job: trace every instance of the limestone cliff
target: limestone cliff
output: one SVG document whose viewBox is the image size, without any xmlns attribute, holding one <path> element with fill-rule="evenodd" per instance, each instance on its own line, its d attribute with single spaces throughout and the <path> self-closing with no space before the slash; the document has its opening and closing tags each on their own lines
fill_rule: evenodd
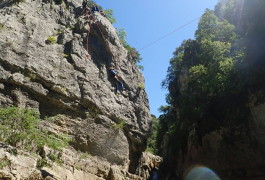
<svg viewBox="0 0 265 180">
<path fill-rule="evenodd" d="M 44 170 L 40 172 L 48 172 L 58 179 L 143 179 L 144 177 L 133 175 L 138 167 L 138 161 L 146 147 L 146 139 L 149 132 L 150 122 L 149 106 L 146 93 L 143 88 L 144 80 L 135 63 L 131 61 L 126 50 L 121 44 L 113 26 L 106 18 L 97 13 L 90 17 L 82 15 L 81 0 L 65 0 L 61 2 L 50 0 L 26 0 L 17 4 L 5 0 L 0 2 L 0 106 L 16 106 L 24 108 L 34 108 L 38 110 L 42 118 L 60 115 L 60 120 L 55 123 L 42 121 L 44 126 L 54 132 L 64 132 L 73 137 L 70 148 L 63 151 L 63 167 L 54 165 L 53 170 Z M 38 172 L 35 166 L 37 157 L 26 157 L 22 155 L 17 159 L 7 152 L 3 144 L 0 148 L 0 155 L 14 159 L 14 165 L 17 170 L 12 176 L 24 179 L 32 176 L 32 172 Z M 115 84 L 108 75 L 108 70 L 111 65 L 115 67 L 125 86 L 125 92 L 115 94 L 114 89 Z M 85 160 L 78 160 L 78 151 L 90 153 L 91 157 Z M 27 170 L 22 173 L 18 172 L 21 167 Z M 11 168 L 6 168 L 5 173 L 12 172 Z M 23 165 L 23 161 L 30 163 Z"/>
</svg>

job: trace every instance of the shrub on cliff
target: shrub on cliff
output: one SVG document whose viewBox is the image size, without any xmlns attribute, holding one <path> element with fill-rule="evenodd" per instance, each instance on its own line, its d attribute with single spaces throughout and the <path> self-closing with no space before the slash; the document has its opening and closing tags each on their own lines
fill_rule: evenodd
<svg viewBox="0 0 265 180">
<path fill-rule="evenodd" d="M 0 108 L 0 141 L 4 142 L 20 149 L 25 149 L 25 150 L 38 152 L 44 145 L 46 145 L 53 149 L 60 149 L 68 145 L 68 139 L 62 135 L 58 134 L 53 134 L 49 132 L 42 130 L 38 127 L 40 122 L 39 115 L 36 111 L 29 109 L 21 109 L 17 107 L 9 107 L 5 108 Z"/>
<path fill-rule="evenodd" d="M 156 115 L 151 115 L 152 119 L 152 128 L 151 135 L 148 139 L 147 143 L 147 147 L 146 151 L 156 155 L 158 152 L 157 140 L 158 138 L 158 131 L 160 127 L 159 126 L 159 119 L 154 116 Z"/>
<path fill-rule="evenodd" d="M 123 28 L 120 29 L 116 28 L 117 34 L 121 42 L 124 47 L 128 52 L 128 54 L 131 59 L 129 60 L 133 60 L 134 63 L 140 63 L 142 59 L 139 52 L 135 48 L 131 46 L 127 43 L 126 38 L 127 34 Z"/>
<path fill-rule="evenodd" d="M 57 42 L 57 38 L 53 36 L 49 36 L 46 41 L 47 44 L 55 44 Z"/>
<path fill-rule="evenodd" d="M 116 23 L 117 22 L 115 17 L 113 15 L 113 10 L 111 9 L 106 9 L 104 12 L 106 16 L 106 17 L 111 23 L 112 24 Z"/>
</svg>

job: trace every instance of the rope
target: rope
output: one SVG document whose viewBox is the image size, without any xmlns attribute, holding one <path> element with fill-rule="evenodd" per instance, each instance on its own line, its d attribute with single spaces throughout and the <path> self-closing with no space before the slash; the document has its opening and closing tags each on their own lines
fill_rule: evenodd
<svg viewBox="0 0 265 180">
<path fill-rule="evenodd" d="M 88 45 L 89 37 L 91 26 L 91 21 L 89 21 L 89 29 L 88 29 L 86 41 L 86 50 L 88 53 Z M 100 27 L 97 22 L 95 23 L 98 28 L 103 39 L 106 44 L 106 46 L 107 44 L 108 46 L 107 41 Z M 88 11 L 86 8 L 86 12 L 88 19 L 88 21 L 91 15 L 93 15 L 92 11 L 90 15 L 88 15 Z M 112 58 L 114 58 L 114 57 L 111 51 L 110 50 L 109 48 L 110 53 L 112 54 Z M 85 59 L 88 59 L 88 55 L 86 55 Z M 94 21 L 94 17 L 92 16 L 93 18 Z"/>
<path fill-rule="evenodd" d="M 88 31 L 87 32 L 86 45 L 86 51 L 88 52 L 88 45 L 89 37 L 91 26 L 91 21 L 89 21 L 90 19 L 89 20 L 90 16 L 88 13 L 88 9 L 86 9 L 86 13 L 89 23 Z M 86 61 L 88 58 L 88 54 L 85 56 Z"/>
<path fill-rule="evenodd" d="M 102 31 L 97 22 L 96 23 L 96 24 L 102 36 L 105 43 L 107 43 L 106 39 L 105 38 L 103 33 L 102 32 Z"/>
<path fill-rule="evenodd" d="M 112 56 L 112 59 L 114 59 L 114 56 L 111 51 L 109 46 L 108 45 L 107 41 L 103 33 L 102 32 L 101 28 L 100 27 L 96 21 L 96 24 L 101 34 L 101 36 L 102 36 L 104 41 L 108 47 L 110 52 Z"/>
<path fill-rule="evenodd" d="M 150 46 L 165 38 L 170 35 L 176 32 L 177 31 L 178 31 L 183 28 L 194 22 L 199 19 L 201 18 L 197 18 L 183 25 L 168 33 L 161 37 L 156 40 L 155 40 L 152 42 L 139 49 L 138 51 L 141 51 Z"/>
</svg>

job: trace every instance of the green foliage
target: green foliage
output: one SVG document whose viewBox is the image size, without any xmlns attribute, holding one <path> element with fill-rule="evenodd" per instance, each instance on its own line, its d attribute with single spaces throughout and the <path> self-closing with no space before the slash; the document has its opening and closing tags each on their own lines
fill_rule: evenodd
<svg viewBox="0 0 265 180">
<path fill-rule="evenodd" d="M 0 31 L 4 29 L 4 25 L 0 23 Z"/>
<path fill-rule="evenodd" d="M 53 36 L 49 36 L 46 41 L 47 44 L 55 44 L 57 42 L 57 38 Z"/>
<path fill-rule="evenodd" d="M 137 65 L 138 69 L 141 69 L 139 70 L 144 71 L 144 66 L 140 65 Z"/>
<path fill-rule="evenodd" d="M 89 0 L 87 4 L 87 5 L 90 9 L 94 4 L 97 5 L 100 10 L 104 9 L 93 0 Z"/>
<path fill-rule="evenodd" d="M 200 65 L 193 66 L 189 69 L 189 73 L 194 77 L 196 77 L 207 74 L 207 69 L 204 65 L 200 64 Z"/>
<path fill-rule="evenodd" d="M 259 41 L 256 39 L 264 39 L 265 35 L 264 30 L 265 26 L 260 24 L 261 19 L 256 21 L 254 14 L 265 14 L 265 6 L 261 5 L 261 1 L 248 1 L 246 6 L 241 15 L 247 22 L 241 21 L 238 24 L 238 17 L 235 12 L 242 11 L 242 0 L 227 0 L 226 3 L 222 2 L 218 5 L 216 11 L 207 10 L 201 18 L 195 35 L 196 39 L 183 41 L 180 47 L 175 50 L 174 55 L 170 60 L 170 64 L 166 78 L 162 83 L 163 87 L 168 88 L 167 103 L 170 105 L 161 108 L 163 114 L 159 117 L 159 121 L 157 143 L 162 145 L 164 136 L 168 138 L 169 146 L 182 150 L 187 148 L 187 138 L 192 128 L 199 144 L 204 134 L 223 128 L 227 128 L 233 131 L 233 128 L 242 127 L 247 127 L 250 114 L 250 111 L 247 105 L 249 101 L 249 92 L 260 92 L 264 87 L 265 78 L 264 77 L 265 63 L 264 59 L 265 55 L 263 48 L 265 44 L 264 41 Z M 251 5 L 256 7 L 257 13 L 251 9 Z M 158 153 L 163 152 L 158 147 Z M 254 48 L 253 44 L 257 44 Z"/>
<path fill-rule="evenodd" d="M 40 169 L 43 167 L 51 167 L 51 164 L 47 161 L 49 160 L 45 158 L 42 158 L 38 159 L 36 167 Z"/>
<path fill-rule="evenodd" d="M 97 116 L 99 116 L 101 112 L 99 108 L 98 109 L 95 105 L 91 105 L 89 108 L 87 114 L 86 112 L 86 117 L 89 118 L 94 118 L 95 119 L 99 117 Z"/>
<path fill-rule="evenodd" d="M 145 85 L 143 84 L 139 84 L 138 87 L 140 89 L 144 89 L 145 87 Z"/>
<path fill-rule="evenodd" d="M 31 72 L 28 74 L 28 76 L 31 80 L 35 80 L 37 77 L 37 75 Z"/>
<path fill-rule="evenodd" d="M 70 55 L 68 54 L 63 54 L 63 57 L 66 58 L 70 57 Z"/>
<path fill-rule="evenodd" d="M 90 154 L 86 152 L 84 153 L 82 152 L 80 156 L 80 159 L 85 159 L 91 157 L 91 155 Z"/>
<path fill-rule="evenodd" d="M 31 151 L 38 151 L 45 145 L 46 145 L 53 149 L 59 150 L 68 145 L 69 140 L 66 136 L 59 134 L 54 134 L 47 131 L 42 130 L 38 128 L 39 122 L 40 122 L 39 115 L 36 111 L 29 109 L 20 109 L 16 107 L 9 107 L 5 108 L 0 108 L 0 129 L 1 133 L 0 136 L 0 141 L 7 143 L 15 147 L 26 150 Z"/>
<path fill-rule="evenodd" d="M 124 120 L 121 120 L 117 123 L 112 125 L 112 126 L 114 129 L 115 130 L 122 130 L 125 126 L 126 124 Z"/>
<path fill-rule="evenodd" d="M 59 91 L 63 94 L 66 95 L 68 95 L 67 88 L 63 86 L 58 86 Z"/>
<path fill-rule="evenodd" d="M 147 147 L 146 151 L 151 153 L 153 154 L 157 154 L 158 150 L 157 144 L 157 140 L 159 125 L 159 119 L 157 119 L 154 115 L 150 115 L 152 116 L 152 126 L 151 135 L 148 139 L 147 143 Z"/>
<path fill-rule="evenodd" d="M 61 134 L 53 134 L 49 132 L 45 131 L 42 133 L 47 137 L 39 137 L 38 141 L 42 143 L 43 144 L 45 144 L 49 147 L 55 150 L 60 150 L 65 147 L 68 146 L 68 142 L 71 141 L 71 137 L 70 139 L 67 135 Z"/>
<path fill-rule="evenodd" d="M 41 157 L 39 160 L 38 158 L 37 165 L 36 164 L 37 168 L 41 169 L 43 167 L 51 167 L 53 162 L 57 163 L 58 165 L 62 165 L 63 163 L 61 159 L 61 152 L 57 152 L 55 151 L 50 153 L 44 157 Z"/>
<path fill-rule="evenodd" d="M 236 38 L 235 31 L 234 33 L 235 26 L 231 24 L 226 20 L 220 21 L 213 11 L 209 10 L 206 10 L 206 11 L 201 18 L 198 26 L 198 30 L 196 32 L 196 39 L 200 41 L 204 39 L 215 41 L 230 42 Z"/>
<path fill-rule="evenodd" d="M 71 30 L 75 29 L 75 25 L 69 25 L 71 26 L 67 26 L 66 29 L 70 29 Z"/>
<path fill-rule="evenodd" d="M 140 63 L 142 59 L 140 56 L 140 53 L 135 49 L 137 48 L 132 47 L 128 44 L 126 40 L 127 34 L 123 28 L 119 29 L 116 28 L 116 31 L 119 38 L 122 44 L 128 52 L 128 55 L 131 60 L 135 63 Z M 140 67 L 142 70 L 144 69 L 140 66 Z"/>
<path fill-rule="evenodd" d="M 127 50 L 129 55 L 135 64 L 136 63 L 140 63 L 142 59 L 140 56 L 140 53 L 135 49 L 137 48 L 132 47 L 129 45 L 125 46 L 125 47 Z M 142 67 L 141 69 L 143 69 Z"/>
<path fill-rule="evenodd" d="M 106 17 L 111 23 L 112 24 L 116 23 L 117 22 L 116 19 L 113 14 L 113 10 L 111 9 L 107 9 L 105 10 L 104 11 L 104 12 L 106 16 Z"/>
<path fill-rule="evenodd" d="M 11 165 L 11 161 L 6 157 L 2 157 L 1 159 L 0 157 L 0 169 L 2 169 L 6 167 L 6 166 L 10 166 Z"/>
<path fill-rule="evenodd" d="M 127 34 L 123 28 L 120 29 L 116 28 L 116 31 L 119 38 L 121 42 L 124 47 L 128 45 L 128 44 L 126 40 Z"/>
<path fill-rule="evenodd" d="M 55 162 L 60 165 L 62 164 L 61 156 L 60 153 L 50 153 L 48 156 L 48 157 L 51 161 Z"/>
</svg>

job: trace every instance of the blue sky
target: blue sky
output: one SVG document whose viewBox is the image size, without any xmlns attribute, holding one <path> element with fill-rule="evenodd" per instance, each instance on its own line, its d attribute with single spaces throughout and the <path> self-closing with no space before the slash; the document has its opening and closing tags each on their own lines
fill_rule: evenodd
<svg viewBox="0 0 265 180">
<path fill-rule="evenodd" d="M 145 87 L 148 95 L 151 114 L 158 116 L 160 115 L 158 108 L 162 105 L 166 105 L 165 98 L 167 91 L 161 88 L 161 83 L 165 78 L 167 73 L 167 69 L 169 65 L 169 61 L 174 51 L 181 43 L 184 39 L 194 38 L 194 34 L 197 28 L 198 20 L 187 26 L 179 30 L 167 37 L 146 48 L 141 49 L 150 43 L 162 37 L 166 34 L 175 30 L 179 27 L 201 16 L 206 8 L 213 9 L 216 4 L 219 0 L 143 0 L 94 0 L 105 9 L 114 9 L 114 16 L 118 22 L 113 25 L 118 28 L 124 28 L 127 34 L 127 42 L 133 47 L 138 49 L 143 59 L 141 64 L 144 68 L 143 74 L 145 78 Z"/>
</svg>

